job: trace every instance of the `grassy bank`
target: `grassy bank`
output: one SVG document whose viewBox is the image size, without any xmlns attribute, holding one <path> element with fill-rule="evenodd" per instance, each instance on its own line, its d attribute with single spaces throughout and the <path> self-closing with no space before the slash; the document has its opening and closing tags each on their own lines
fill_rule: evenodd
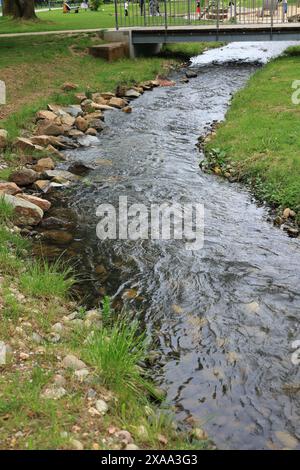
<svg viewBox="0 0 300 470">
<path fill-rule="evenodd" d="M 238 179 L 249 183 L 259 199 L 282 209 L 288 207 L 296 211 L 298 222 L 300 217 L 300 125 L 299 118 L 300 110 L 299 105 L 292 104 L 292 82 L 298 79 L 300 72 L 299 48 L 292 48 L 287 51 L 286 55 L 271 62 L 254 74 L 245 88 L 235 95 L 225 120 L 217 129 L 216 133 L 206 145 L 206 152 L 208 156 L 214 148 L 215 162 L 224 167 L 229 163 L 234 168 L 234 174 Z"/>
<path fill-rule="evenodd" d="M 0 39 L 0 78 L 5 81 L 7 88 L 7 106 L 0 106 L 1 127 L 7 130 L 12 140 L 17 136 L 24 125 L 28 123 L 38 109 L 44 108 L 49 101 L 61 104 L 74 103 L 74 97 L 73 93 L 62 93 L 60 87 L 66 81 L 71 81 L 77 84 L 79 91 L 93 91 L 97 90 L 114 91 L 118 84 L 131 84 L 154 78 L 159 73 L 166 73 L 171 64 L 178 65 L 182 59 L 186 60 L 192 55 L 200 54 L 207 47 L 205 43 L 193 44 L 183 44 L 178 47 L 170 46 L 165 48 L 164 52 L 159 56 L 136 60 L 126 59 L 112 63 L 108 63 L 103 60 L 93 58 L 87 54 L 87 47 L 92 44 L 101 43 L 99 36 L 92 35 L 63 36 L 54 36 Z M 217 47 L 213 42 L 209 47 Z"/>
</svg>

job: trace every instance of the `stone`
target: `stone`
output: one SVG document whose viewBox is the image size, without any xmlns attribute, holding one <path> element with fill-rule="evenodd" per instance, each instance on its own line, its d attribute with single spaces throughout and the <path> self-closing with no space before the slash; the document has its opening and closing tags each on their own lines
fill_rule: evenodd
<svg viewBox="0 0 300 470">
<path fill-rule="evenodd" d="M 192 70 L 187 70 L 185 74 L 188 79 L 192 78 L 196 78 L 198 76 L 196 72 Z"/>
<path fill-rule="evenodd" d="M 91 310 L 87 312 L 85 316 L 85 322 L 84 320 L 85 326 L 89 327 L 93 325 L 97 326 L 101 326 L 102 324 L 102 317 L 101 313 L 97 310 Z"/>
<path fill-rule="evenodd" d="M 199 428 L 194 428 L 191 433 L 194 438 L 198 440 L 207 440 L 208 438 L 207 434 L 206 433 L 203 429 Z"/>
<path fill-rule="evenodd" d="M 62 85 L 61 89 L 64 91 L 72 91 L 77 89 L 78 87 L 79 86 L 71 82 L 66 82 Z"/>
<path fill-rule="evenodd" d="M 92 129 L 96 131 L 96 135 L 97 135 L 97 131 L 100 132 L 104 129 L 105 125 L 103 124 L 102 120 L 98 119 L 94 119 L 89 122 L 89 129 Z M 89 133 L 89 135 L 94 135 L 90 133 Z M 87 133 L 88 135 L 88 132 Z"/>
<path fill-rule="evenodd" d="M 45 171 L 46 170 L 52 170 L 55 168 L 55 164 L 52 158 L 48 157 L 46 158 L 39 159 L 37 163 L 34 167 L 34 169 L 35 171 L 40 173 Z"/>
<path fill-rule="evenodd" d="M 24 169 L 17 170 L 12 173 L 9 178 L 9 181 L 14 183 L 19 186 L 26 186 L 31 184 L 38 180 L 38 173 L 31 169 L 26 168 L 22 168 Z"/>
<path fill-rule="evenodd" d="M 110 100 L 111 98 L 115 96 L 115 94 L 111 92 L 101 92 L 100 95 L 102 97 L 106 100 Z"/>
<path fill-rule="evenodd" d="M 125 450 L 132 450 L 130 451 L 135 450 L 140 450 L 140 448 L 136 445 L 132 443 L 133 444 L 130 444 L 126 445 Z"/>
<path fill-rule="evenodd" d="M 3 194 L 15 195 L 22 192 L 22 190 L 18 187 L 16 183 L 12 182 L 0 182 L 0 194 L 5 193 Z"/>
<path fill-rule="evenodd" d="M 6 130 L 2 129 L 0 129 L 0 149 L 2 149 L 6 148 L 8 139 L 8 132 Z"/>
<path fill-rule="evenodd" d="M 14 223 L 19 226 L 20 225 L 30 226 L 39 224 L 43 217 L 43 210 L 38 206 L 27 201 L 21 199 L 17 197 L 5 194 L 3 196 L 6 202 L 10 203 L 14 208 Z"/>
<path fill-rule="evenodd" d="M 276 431 L 275 434 L 276 438 L 286 447 L 292 449 L 296 448 L 298 444 L 298 442 L 296 438 L 286 431 Z"/>
<path fill-rule="evenodd" d="M 42 220 L 41 226 L 44 228 L 51 229 L 57 229 L 69 227 L 72 225 L 70 222 L 64 220 L 57 217 L 48 217 L 48 218 Z"/>
<path fill-rule="evenodd" d="M 149 438 L 149 434 L 145 426 L 144 425 L 140 425 L 139 427 L 138 425 L 137 431 L 137 435 L 140 439 L 145 440 L 147 440 Z"/>
<path fill-rule="evenodd" d="M 75 356 L 71 354 L 69 354 L 64 358 L 62 362 L 62 366 L 65 368 L 69 368 L 74 370 L 78 370 L 87 369 L 87 368 L 86 364 Z"/>
<path fill-rule="evenodd" d="M 97 136 L 97 130 L 94 128 L 91 127 L 87 129 L 86 134 L 88 135 Z"/>
<path fill-rule="evenodd" d="M 88 121 L 84 118 L 80 116 L 78 116 L 75 120 L 75 125 L 80 131 L 84 132 L 88 129 L 89 125 Z"/>
<path fill-rule="evenodd" d="M 85 118 L 88 123 L 89 123 L 94 120 L 99 119 L 103 120 L 103 114 L 102 112 L 98 110 L 91 113 L 86 114 L 84 118 Z"/>
<path fill-rule="evenodd" d="M 83 382 L 89 375 L 90 374 L 88 369 L 80 369 L 75 371 L 75 375 L 78 380 Z"/>
<path fill-rule="evenodd" d="M 75 117 L 71 116 L 71 115 L 67 113 L 61 117 L 61 123 L 64 125 L 70 126 L 70 127 L 74 125 L 75 121 Z"/>
<path fill-rule="evenodd" d="M 42 111 L 38 111 L 36 115 L 37 120 L 43 119 L 42 120 L 54 121 L 57 117 L 57 116 L 54 112 L 47 110 L 40 110 Z"/>
<path fill-rule="evenodd" d="M 132 107 L 128 106 L 124 106 L 126 107 L 122 108 L 122 111 L 125 113 L 131 113 L 132 111 Z"/>
<path fill-rule="evenodd" d="M 35 132 L 36 135 L 40 135 L 57 136 L 62 135 L 64 132 L 63 126 L 55 123 L 55 122 L 47 120 L 43 120 L 39 122 L 38 126 Z"/>
<path fill-rule="evenodd" d="M 45 193 L 48 192 L 48 191 L 50 187 L 50 181 L 48 180 L 36 180 L 34 184 L 34 188 Z"/>
<path fill-rule="evenodd" d="M 132 88 L 132 89 L 127 90 L 125 94 L 125 98 L 126 97 L 130 99 L 134 99 L 137 98 L 142 94 L 140 93 Z"/>
<path fill-rule="evenodd" d="M 92 101 L 97 103 L 98 104 L 106 104 L 108 100 L 104 98 L 103 97 L 100 92 L 96 92 L 91 94 Z"/>
<path fill-rule="evenodd" d="M 42 394 L 41 397 L 47 399 L 51 399 L 56 400 L 61 398 L 66 395 L 67 392 L 66 391 L 63 387 L 58 387 L 54 385 L 46 389 L 45 390 Z"/>
<path fill-rule="evenodd" d="M 56 374 L 54 377 L 53 381 L 56 386 L 59 387 L 65 387 L 67 382 L 65 378 L 65 377 L 60 374 Z"/>
<path fill-rule="evenodd" d="M 68 136 L 72 138 L 77 138 L 85 134 L 83 133 L 85 132 L 83 132 L 78 129 L 72 129 L 68 132 Z"/>
<path fill-rule="evenodd" d="M 97 137 L 89 135 L 85 135 L 85 136 L 79 138 L 78 141 L 81 146 L 85 147 L 96 146 L 99 144 L 99 140 Z"/>
<path fill-rule="evenodd" d="M 131 444 L 133 443 L 133 439 L 130 433 L 126 430 L 119 430 L 115 435 L 118 440 L 119 441 L 124 444 L 126 445 Z"/>
<path fill-rule="evenodd" d="M 82 105 L 70 105 L 67 107 L 65 107 L 61 110 L 63 114 L 62 115 L 67 113 L 76 118 L 77 117 L 83 114 L 83 112 L 81 106 Z"/>
<path fill-rule="evenodd" d="M 75 439 L 71 439 L 70 442 L 70 444 L 73 450 L 79 450 L 77 451 L 84 450 L 84 446 L 83 445 L 79 440 Z"/>
<path fill-rule="evenodd" d="M 128 47 L 124 43 L 120 42 L 113 42 L 109 43 L 91 46 L 88 49 L 89 54 L 97 58 L 102 58 L 110 62 L 123 58 L 128 56 Z"/>
<path fill-rule="evenodd" d="M 85 175 L 86 174 L 90 171 L 93 170 L 93 167 L 81 161 L 75 161 L 68 167 L 68 171 L 76 175 L 81 176 Z"/>
<path fill-rule="evenodd" d="M 56 244 L 61 245 L 67 244 L 71 242 L 73 239 L 73 235 L 70 233 L 64 230 L 46 230 L 42 232 L 42 235 L 43 239 L 48 240 Z"/>
<path fill-rule="evenodd" d="M 54 155 L 59 158 L 62 159 L 64 159 L 65 158 L 63 154 L 57 150 L 54 146 L 50 145 L 49 144 L 46 148 L 47 152 L 51 153 L 50 154 Z"/>
<path fill-rule="evenodd" d="M 51 206 L 51 202 L 32 195 L 21 193 L 23 194 L 18 194 L 17 197 L 22 199 L 35 205 L 39 207 L 45 212 L 49 210 Z"/>
<path fill-rule="evenodd" d="M 86 97 L 85 93 L 78 93 L 76 94 L 75 95 L 75 99 L 79 104 L 86 99 L 87 99 L 87 95 Z"/>
<path fill-rule="evenodd" d="M 47 145 L 52 145 L 56 147 L 61 147 L 62 145 L 59 138 L 51 135 L 40 135 L 36 136 L 32 136 L 30 140 L 34 145 L 38 145 L 44 147 L 49 146 Z"/>
<path fill-rule="evenodd" d="M 127 105 L 127 101 L 124 100 L 124 99 L 116 97 L 112 97 L 109 102 L 109 106 L 120 109 L 125 107 Z"/>
<path fill-rule="evenodd" d="M 33 144 L 31 140 L 26 138 L 19 138 L 21 137 L 17 138 L 14 144 L 14 145 L 18 151 L 19 150 L 23 152 L 31 151 L 32 152 L 40 150 L 44 150 L 42 146 L 37 145 Z"/>
<path fill-rule="evenodd" d="M 58 333 L 62 333 L 64 329 L 63 325 L 61 324 L 63 323 L 58 322 L 54 324 L 51 329 L 52 329 L 53 332 Z"/>
<path fill-rule="evenodd" d="M 285 208 L 287 209 L 284 209 L 283 214 L 282 213 L 283 218 L 287 219 L 288 218 L 294 218 L 296 214 L 295 213 L 294 211 L 289 208 Z"/>
<path fill-rule="evenodd" d="M 60 183 L 66 181 L 68 181 L 75 182 L 79 180 L 79 177 L 66 170 L 46 170 L 43 175 L 47 178 L 56 182 Z"/>
</svg>

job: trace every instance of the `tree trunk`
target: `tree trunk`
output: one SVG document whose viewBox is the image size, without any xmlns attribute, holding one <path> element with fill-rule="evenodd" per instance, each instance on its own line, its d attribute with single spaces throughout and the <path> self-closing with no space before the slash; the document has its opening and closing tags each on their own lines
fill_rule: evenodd
<svg viewBox="0 0 300 470">
<path fill-rule="evenodd" d="M 4 0 L 3 5 L 3 16 L 13 16 L 14 14 L 14 0 Z"/>
<path fill-rule="evenodd" d="M 19 19 L 35 19 L 36 17 L 35 13 L 34 0 L 13 0 L 14 6 L 14 18 Z"/>
</svg>

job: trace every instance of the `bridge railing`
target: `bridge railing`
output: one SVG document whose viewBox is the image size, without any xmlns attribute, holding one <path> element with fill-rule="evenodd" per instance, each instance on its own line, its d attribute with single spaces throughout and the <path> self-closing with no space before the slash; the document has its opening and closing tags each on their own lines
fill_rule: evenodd
<svg viewBox="0 0 300 470">
<path fill-rule="evenodd" d="M 115 10 L 116 28 L 125 27 L 149 27 L 163 26 L 166 28 L 174 26 L 195 25 L 208 25 L 235 24 L 248 25 L 255 24 L 268 24 L 270 25 L 288 22 L 300 22 L 300 0 L 202 0 L 198 1 L 192 0 L 115 0 Z"/>
</svg>

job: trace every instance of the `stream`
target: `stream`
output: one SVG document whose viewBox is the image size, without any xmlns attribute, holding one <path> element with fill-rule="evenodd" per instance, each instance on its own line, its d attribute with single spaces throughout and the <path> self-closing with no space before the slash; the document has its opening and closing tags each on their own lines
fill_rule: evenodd
<svg viewBox="0 0 300 470">
<path fill-rule="evenodd" d="M 300 339 L 299 317 L 300 307 L 300 240 L 290 238 L 269 222 L 267 209 L 257 205 L 247 190 L 240 185 L 200 172 L 199 162 L 203 156 L 195 145 L 199 136 L 207 134 L 213 122 L 223 120 L 232 95 L 241 88 L 260 65 L 286 48 L 288 43 L 234 43 L 192 59 L 192 66 L 199 74 L 187 84 L 180 82 L 181 73 L 174 73 L 175 86 L 157 88 L 132 102 L 133 111 L 130 115 L 117 111 L 105 113 L 106 128 L 101 135 L 99 145 L 67 152 L 69 162 L 81 160 L 96 167 L 88 175 L 89 184 L 75 186 L 63 204 L 74 214 L 73 240 L 68 247 L 68 253 L 76 259 L 87 298 L 96 305 L 106 292 L 116 301 L 122 301 L 143 312 L 142 317 L 148 331 L 155 339 L 155 348 L 160 354 L 152 367 L 157 383 L 166 389 L 168 402 L 175 406 L 177 419 L 181 424 L 193 416 L 220 449 L 265 449 L 300 448 L 299 386 L 300 378 L 299 366 L 292 363 L 293 342 Z M 191 251 L 186 249 L 182 240 L 112 240 L 100 241 L 96 235 L 96 209 L 100 203 L 108 203 L 117 206 L 120 195 L 127 196 L 128 203 L 159 204 L 163 202 L 203 203 L 205 208 L 205 232 L 203 249 Z M 65 207 L 52 209 L 52 215 L 62 214 Z"/>
</svg>

